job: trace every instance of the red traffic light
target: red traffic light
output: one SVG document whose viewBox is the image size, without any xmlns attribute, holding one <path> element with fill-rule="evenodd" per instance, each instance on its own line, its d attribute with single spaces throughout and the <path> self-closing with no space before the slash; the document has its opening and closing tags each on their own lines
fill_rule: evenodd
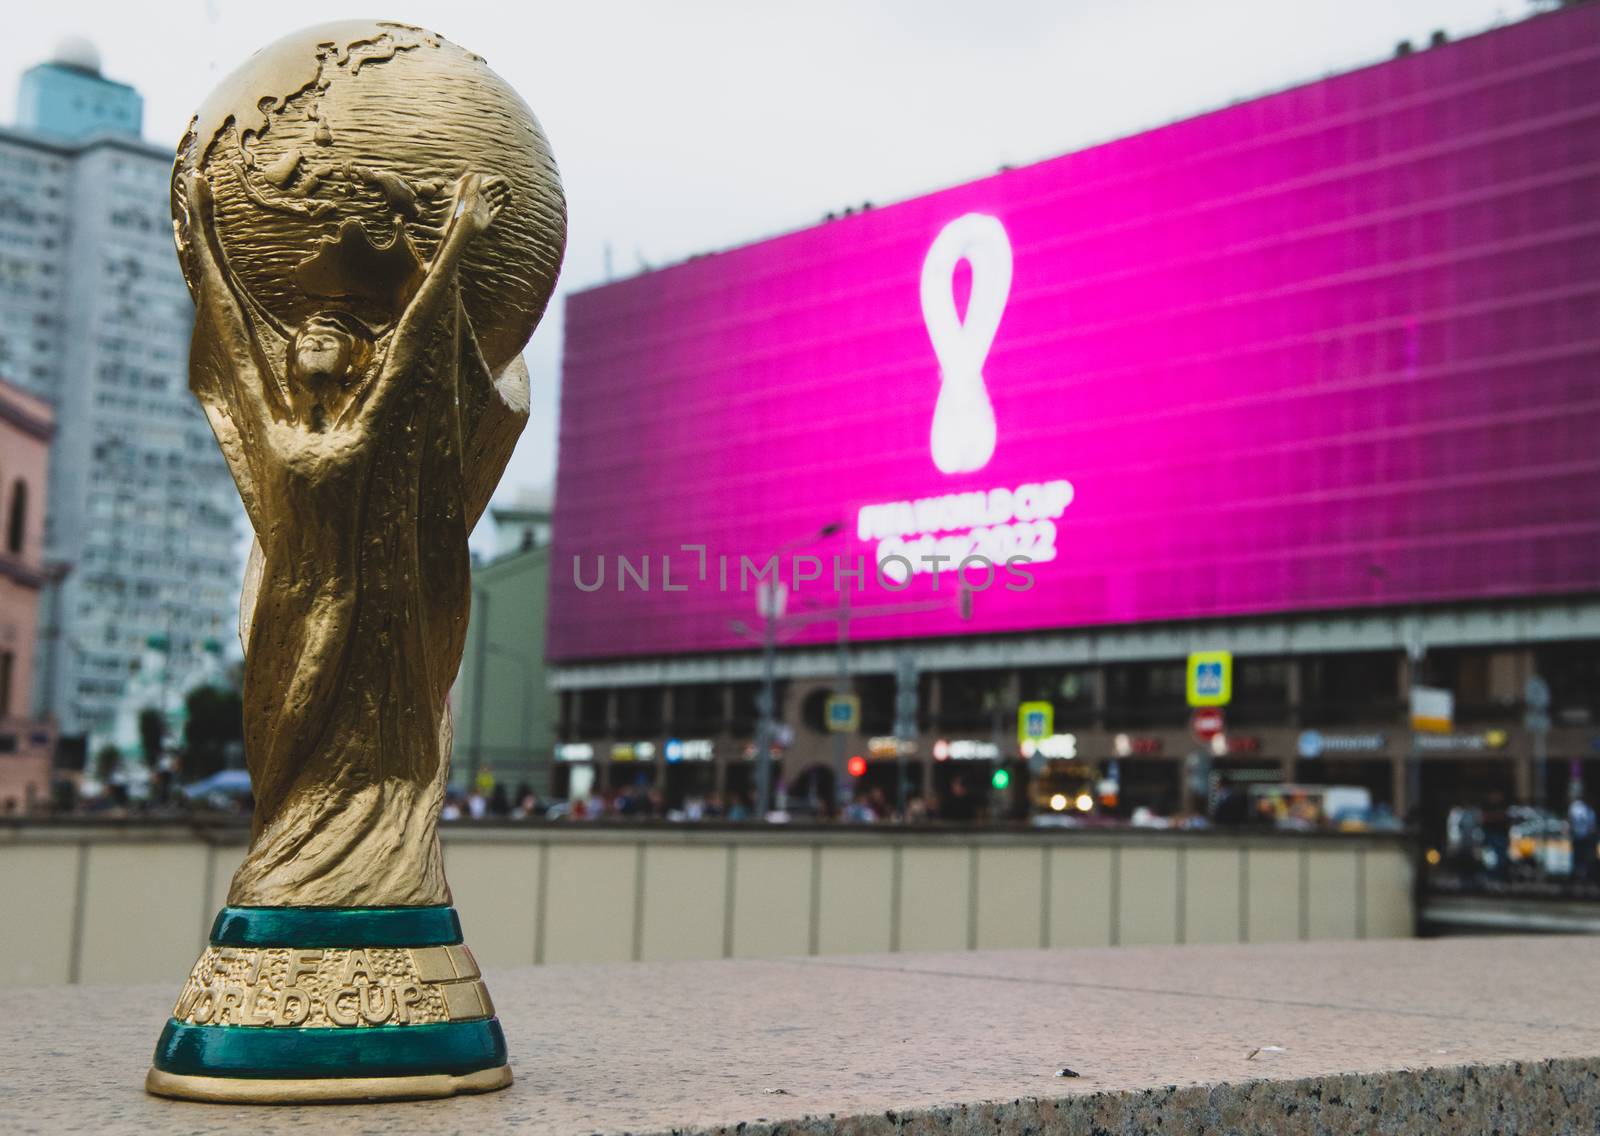
<svg viewBox="0 0 1600 1136">
<path fill-rule="evenodd" d="M 867 769 L 867 763 L 865 758 L 860 755 L 855 755 L 850 757 L 847 763 L 847 770 L 850 776 L 858 778 L 864 775 Z"/>
</svg>

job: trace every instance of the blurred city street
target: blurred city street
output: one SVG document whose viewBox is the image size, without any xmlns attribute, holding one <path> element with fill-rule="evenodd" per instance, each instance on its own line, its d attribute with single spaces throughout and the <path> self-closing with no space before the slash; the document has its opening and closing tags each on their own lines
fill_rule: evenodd
<svg viewBox="0 0 1600 1136">
<path fill-rule="evenodd" d="M 472 540 L 472 613 L 450 706 L 454 741 L 444 829 L 534 842 L 578 830 L 638 846 L 678 834 L 1035 841 L 1040 849 L 1210 837 L 1243 865 L 1267 837 L 1400 849 L 1417 890 L 1396 918 L 1423 934 L 1600 927 L 1595 804 L 1600 778 L 1600 4 L 1530 4 L 1306 5 L 1304 35 L 1255 2 L 1196 16 L 1170 3 L 1052 17 L 1044 5 L 1004 5 L 971 41 L 965 16 L 935 4 L 913 44 L 910 11 L 844 14 L 861 42 L 841 45 L 808 26 L 765 78 L 744 45 L 783 34 L 772 16 L 700 6 L 668 30 L 640 8 L 629 17 L 666 37 L 662 51 L 612 59 L 608 77 L 487 6 L 404 6 L 445 34 L 484 44 L 546 122 L 569 189 L 572 242 L 560 290 L 530 348 L 534 425 Z M 172 149 L 198 96 L 254 46 L 319 15 L 304 3 L 270 14 L 222 3 L 147 19 L 75 3 L 30 17 L 4 50 L 0 137 L 0 821 L 14 844 L 145 831 L 232 847 L 254 804 L 243 720 L 238 606 L 251 529 L 186 374 L 194 314 L 172 243 Z M 0 910 L 32 892 L 0 846 Z M 596 34 L 569 12 L 562 32 Z"/>
</svg>

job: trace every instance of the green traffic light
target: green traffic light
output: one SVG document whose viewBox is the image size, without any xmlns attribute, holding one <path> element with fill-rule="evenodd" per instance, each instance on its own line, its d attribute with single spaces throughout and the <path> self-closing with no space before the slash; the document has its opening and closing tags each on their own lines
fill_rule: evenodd
<svg viewBox="0 0 1600 1136">
<path fill-rule="evenodd" d="M 1003 790 L 1007 788 L 1010 782 L 1010 774 L 1006 769 L 1000 768 L 995 771 L 992 777 L 991 782 L 992 787 L 997 790 Z"/>
</svg>

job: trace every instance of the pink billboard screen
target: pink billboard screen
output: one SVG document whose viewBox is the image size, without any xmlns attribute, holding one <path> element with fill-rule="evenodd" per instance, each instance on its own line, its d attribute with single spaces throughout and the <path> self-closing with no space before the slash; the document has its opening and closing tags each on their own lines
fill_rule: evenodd
<svg viewBox="0 0 1600 1136">
<path fill-rule="evenodd" d="M 1600 5 L 1553 14 L 1076 153 L 573 295 L 567 305 L 549 655 L 563 661 L 746 648 L 758 615 L 759 572 L 776 553 L 788 589 L 785 643 L 831 640 L 841 589 L 851 593 L 851 639 L 926 637 L 1593 591 L 1600 585 Z M 954 567 L 965 559 L 970 601 L 961 601 Z"/>
</svg>

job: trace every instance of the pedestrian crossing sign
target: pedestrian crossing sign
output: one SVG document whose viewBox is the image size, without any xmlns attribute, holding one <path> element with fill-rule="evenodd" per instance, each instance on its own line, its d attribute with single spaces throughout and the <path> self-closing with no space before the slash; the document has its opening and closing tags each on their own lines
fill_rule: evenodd
<svg viewBox="0 0 1600 1136">
<path fill-rule="evenodd" d="M 826 703 L 826 719 L 828 731 L 838 733 L 851 733 L 859 730 L 860 714 L 860 698 L 853 694 L 831 694 Z"/>
<path fill-rule="evenodd" d="M 1192 707 L 1211 707 L 1227 705 L 1231 699 L 1231 680 L 1232 658 L 1230 651 L 1203 651 L 1191 653 L 1188 657 L 1186 689 L 1188 705 Z"/>
<path fill-rule="evenodd" d="M 1019 743 L 1036 742 L 1053 734 L 1053 705 L 1047 701 L 1024 702 L 1019 706 L 1018 721 Z"/>
</svg>

